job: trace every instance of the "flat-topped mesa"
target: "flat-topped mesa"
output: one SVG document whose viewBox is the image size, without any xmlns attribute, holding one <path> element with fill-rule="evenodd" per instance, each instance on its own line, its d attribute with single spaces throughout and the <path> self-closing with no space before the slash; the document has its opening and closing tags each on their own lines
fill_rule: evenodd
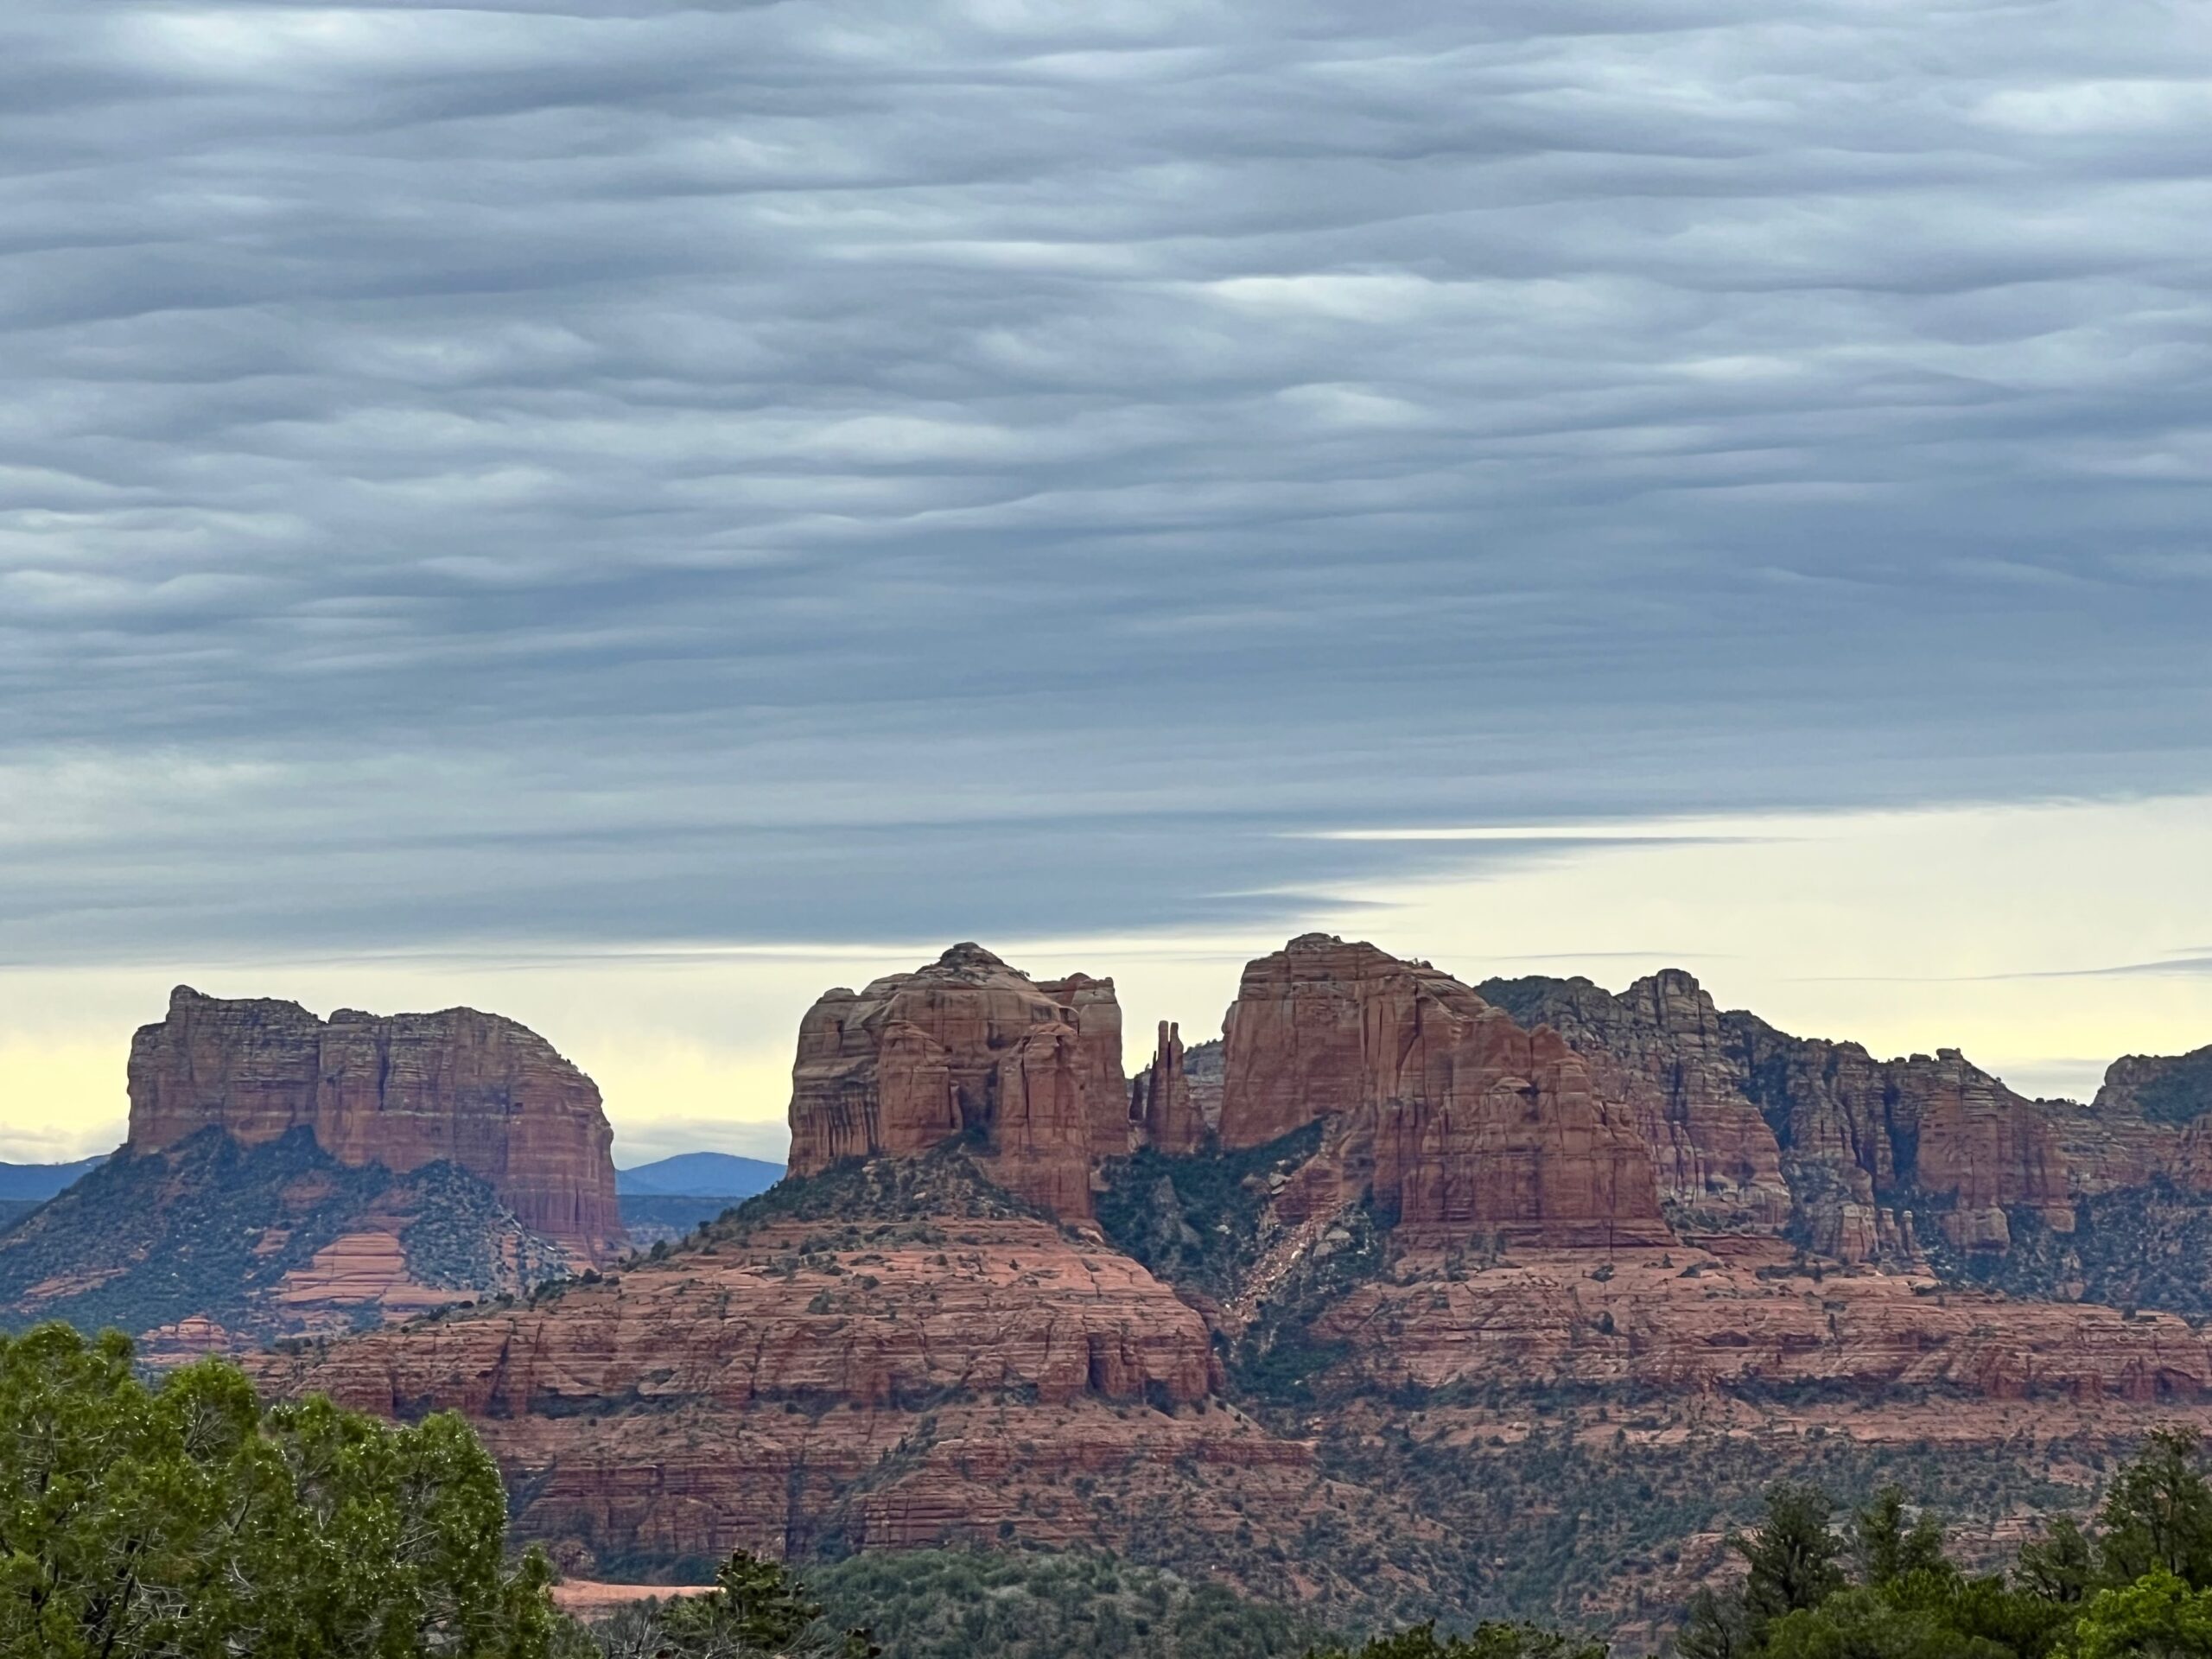
<svg viewBox="0 0 2212 1659">
<path fill-rule="evenodd" d="M 1584 1063 L 1556 1032 L 1525 1029 L 1459 982 L 1425 963 L 1402 962 L 1372 945 L 1314 933 L 1249 964 L 1225 1024 L 1226 1071 L 1217 1135 L 1225 1147 L 1259 1147 L 1318 1120 L 1328 1123 L 1322 1155 L 1337 1168 L 1347 1197 L 1364 1189 L 1408 1236 L 1459 1242 L 1484 1238 L 1569 1248 L 1651 1245 L 1670 1243 L 1649 1155 L 1628 1114 L 1599 1098 Z"/>
<path fill-rule="evenodd" d="M 1093 1144 L 1128 1135 L 1129 1091 L 1122 1068 L 1120 1013 L 1111 982 L 1082 976 L 1039 984 L 975 944 L 962 944 L 922 969 L 880 978 L 858 993 L 839 988 L 823 995 L 801 1022 L 790 1111 L 791 1174 L 810 1175 L 845 1158 L 918 1154 L 962 1135 L 972 1135 L 995 1180 L 1063 1219 L 1089 1218 Z"/>
<path fill-rule="evenodd" d="M 341 1009 L 325 1022 L 296 1003 L 271 1000 L 222 1000 L 181 986 L 172 994 L 167 1018 L 137 1032 L 129 1061 L 130 1147 L 138 1153 L 164 1150 L 213 1126 L 245 1146 L 273 1142 L 295 1127 L 309 1126 L 321 1147 L 344 1165 L 378 1165 L 401 1174 L 444 1160 L 482 1178 L 523 1224 L 587 1261 L 604 1261 L 624 1246 L 611 1160 L 612 1132 L 593 1081 L 533 1032 L 507 1019 L 466 1008 L 385 1017 Z"/>
</svg>

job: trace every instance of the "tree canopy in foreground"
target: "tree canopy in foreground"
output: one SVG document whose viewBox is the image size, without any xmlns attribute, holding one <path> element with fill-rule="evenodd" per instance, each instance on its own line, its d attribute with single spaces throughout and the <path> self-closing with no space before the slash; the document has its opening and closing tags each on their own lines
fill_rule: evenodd
<svg viewBox="0 0 2212 1659">
<path fill-rule="evenodd" d="M 497 1469 L 464 1421 L 448 1414 L 397 1427 L 315 1399 L 264 1408 L 237 1366 L 212 1359 L 181 1368 L 151 1386 L 136 1374 L 130 1342 L 115 1332 L 92 1340 L 58 1323 L 0 1340 L 0 1653 L 59 1659 L 541 1659 L 557 1623 L 545 1592 L 551 1571 L 537 1553 L 510 1563 L 505 1553 L 505 1499 Z"/>
</svg>

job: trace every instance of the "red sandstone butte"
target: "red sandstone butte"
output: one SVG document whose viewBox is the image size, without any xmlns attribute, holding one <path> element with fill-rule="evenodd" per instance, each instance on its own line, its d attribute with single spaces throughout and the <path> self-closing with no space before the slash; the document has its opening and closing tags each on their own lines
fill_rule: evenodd
<svg viewBox="0 0 2212 1659">
<path fill-rule="evenodd" d="M 1584 1062 L 1554 1031 L 1525 1029 L 1459 981 L 1424 963 L 1402 962 L 1372 945 L 1313 933 L 1248 965 L 1226 1022 L 1226 1074 L 1218 1137 L 1226 1147 L 1261 1146 L 1317 1120 L 1327 1122 L 1323 1156 L 1338 1169 L 1348 1198 L 1363 1185 L 1410 1239 L 1497 1239 L 1560 1247 L 1631 1246 L 1669 1242 L 1649 1157 L 1628 1113 L 1599 1097 Z"/>
<path fill-rule="evenodd" d="M 624 1245 L 610 1154 L 612 1133 L 594 1083 L 536 1033 L 510 1020 L 467 1008 L 383 1017 L 344 1008 L 323 1021 L 296 1003 L 271 1000 L 220 1000 L 181 987 L 173 991 L 166 1020 L 137 1031 L 129 1059 L 129 1146 L 136 1152 L 162 1151 L 212 1126 L 245 1144 L 267 1143 L 304 1124 L 330 1155 L 350 1166 L 379 1165 L 400 1173 L 446 1160 L 484 1179 L 524 1225 L 588 1261 L 606 1261 Z"/>
<path fill-rule="evenodd" d="M 859 993 L 838 988 L 820 997 L 801 1022 L 790 1111 L 791 1174 L 807 1176 L 846 1158 L 918 1154 L 963 1134 L 975 1135 L 987 1172 L 1006 1189 L 1068 1221 L 1089 1218 L 1094 1143 L 1127 1142 L 1129 1095 L 1121 1058 L 1121 1019 L 1111 982 L 1079 976 L 1040 985 L 976 944 L 961 944 L 924 969 L 880 978 Z"/>
</svg>

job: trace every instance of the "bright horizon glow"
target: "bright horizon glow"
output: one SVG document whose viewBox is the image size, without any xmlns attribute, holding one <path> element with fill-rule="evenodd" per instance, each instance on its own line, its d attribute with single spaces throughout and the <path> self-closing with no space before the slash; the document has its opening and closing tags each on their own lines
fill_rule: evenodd
<svg viewBox="0 0 2212 1659">
<path fill-rule="evenodd" d="M 1956 1046 L 2025 1093 L 2088 1096 L 2110 1060 L 2128 1052 L 2177 1053 L 2212 1042 L 2212 903 L 2200 866 L 2212 798 L 2196 798 L 1728 819 L 1728 839 L 1683 835 L 1681 819 L 1537 849 L 1526 861 L 1470 874 L 1352 886 L 1313 899 L 1310 915 L 1287 929 L 1186 935 L 1103 934 L 982 941 L 1038 976 L 1080 969 L 1116 979 L 1132 1068 L 1147 1057 L 1156 1020 L 1176 1019 L 1189 1042 L 1216 1033 L 1244 961 L 1306 930 L 1369 938 L 1397 955 L 1427 959 L 1468 982 L 1535 971 L 1585 975 L 1613 989 L 1663 965 L 1690 968 L 1726 1007 L 1749 1007 L 1787 1031 L 1862 1041 L 1880 1057 Z M 390 1012 L 468 1004 L 510 1015 L 539 1031 L 599 1082 L 625 1166 L 693 1148 L 779 1160 L 798 1019 L 822 991 L 920 965 L 953 940 L 830 948 L 795 943 L 603 950 L 467 951 L 437 956 L 0 971 L 0 1156 L 23 1161 L 72 1159 L 115 1145 L 124 1131 L 124 1065 L 133 1027 L 161 1014 L 169 985 Z"/>
</svg>

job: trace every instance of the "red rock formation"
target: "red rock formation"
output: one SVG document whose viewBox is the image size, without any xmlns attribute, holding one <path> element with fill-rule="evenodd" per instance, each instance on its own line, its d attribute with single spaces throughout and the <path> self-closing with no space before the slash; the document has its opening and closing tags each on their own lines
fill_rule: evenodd
<svg viewBox="0 0 2212 1659">
<path fill-rule="evenodd" d="M 2128 1056 L 2113 1062 L 2091 1105 L 2060 1101 L 2038 1101 L 2036 1110 L 2060 1141 L 2073 1192 L 2086 1198 L 2163 1181 L 2190 1193 L 2212 1192 L 2212 1047 L 2175 1057 Z"/>
<path fill-rule="evenodd" d="M 1231 1533 L 1249 1521 L 1294 1537 L 1301 1516 L 1345 1502 L 1343 1490 L 1315 1478 L 1310 1446 L 1275 1439 L 1209 1394 L 1217 1369 L 1206 1326 L 1173 1293 L 1123 1255 L 1071 1243 L 1055 1227 L 1034 1221 L 947 1220 L 837 1230 L 819 1223 L 770 1224 L 528 1306 L 479 1310 L 292 1355 L 263 1354 L 248 1361 L 264 1386 L 280 1393 L 326 1392 L 343 1404 L 394 1416 L 450 1407 L 468 1414 L 511 1478 L 522 1534 L 562 1543 L 564 1560 L 590 1552 L 715 1556 L 739 1547 L 779 1556 L 834 1533 L 846 1544 L 873 1548 L 997 1543 L 1014 1528 L 1024 1542 L 1128 1548 L 1138 1526 L 1156 1543 L 1160 1514 L 1200 1535 Z"/>
<path fill-rule="evenodd" d="M 1586 980 L 1525 981 L 1497 987 L 1506 994 L 1529 987 L 1534 1001 L 1515 997 L 1509 1005 L 1523 1023 L 1548 1025 L 1560 1031 L 1581 1054 L 1600 1096 L 1627 1108 L 1649 1149 L 1662 1198 L 1681 1209 L 1685 1225 L 1778 1229 L 1791 1218 L 1792 1199 L 1773 1131 L 1745 1093 L 1743 1071 L 1713 1000 L 1687 972 L 1669 970 L 1636 982 L 1617 997 Z"/>
<path fill-rule="evenodd" d="M 1459 982 L 1425 964 L 1400 962 L 1371 945 L 1310 934 L 1249 965 L 1225 1025 L 1226 1073 L 1219 1135 L 1227 1147 L 1261 1146 L 1318 1119 L 1330 1122 L 1324 1154 L 1340 1173 L 1346 1194 L 1367 1190 L 1410 1237 L 1498 1238 L 1563 1245 L 1628 1245 L 1668 1240 L 1649 1158 L 1628 1117 L 1595 1097 L 1584 1064 L 1554 1032 L 1524 1030 Z"/>
<path fill-rule="evenodd" d="M 2010 1243 L 2007 1207 L 2031 1209 L 2056 1231 L 2071 1231 L 2076 1221 L 2058 1139 L 2031 1104 L 1971 1064 L 1956 1050 L 1945 1049 L 1932 1059 L 1918 1055 L 1887 1067 L 1892 1094 L 1889 1116 L 1895 1135 L 1911 1138 L 1915 1149 L 1910 1181 L 1921 1192 L 1951 1200 L 1940 1220 L 1951 1243 L 1963 1249 L 2006 1249 Z"/>
<path fill-rule="evenodd" d="M 1143 1143 L 1171 1154 L 1191 1155 L 1204 1150 L 1210 1132 L 1192 1090 L 1179 1026 L 1173 1022 L 1161 1020 L 1153 1063 L 1132 1084 L 1130 1116 Z"/>
<path fill-rule="evenodd" d="M 2075 1224 L 2067 1160 L 2050 1115 L 1952 1052 L 1881 1063 L 1859 1045 L 1794 1038 L 1745 1013 L 1720 1013 L 1689 974 L 1667 969 L 1615 996 L 1582 979 L 1493 982 L 1484 988 L 1524 1021 L 1557 1027 L 1587 1062 L 1600 1096 L 1627 1106 L 1652 1154 L 1666 1198 L 1706 1224 L 1776 1232 L 1792 1222 L 1815 1249 L 1847 1262 L 1882 1260 L 1903 1266 L 1919 1259 L 1917 1225 L 1934 1221 L 1954 1247 L 2002 1250 L 2009 1244 L 2008 1210 L 2027 1207 L 2059 1231 Z"/>
<path fill-rule="evenodd" d="M 1062 980 L 1039 982 L 1038 990 L 1060 1006 L 1077 1033 L 1081 1092 L 1091 1120 L 1091 1156 L 1096 1159 L 1124 1155 L 1134 1149 L 1128 1085 L 1124 1077 L 1122 1021 L 1113 982 L 1077 973 Z"/>
<path fill-rule="evenodd" d="M 1181 1064 L 1184 1078 L 1191 1096 L 1191 1108 L 1208 1134 L 1215 1133 L 1221 1120 L 1225 1082 L 1225 1045 L 1220 1037 L 1185 1048 Z"/>
<path fill-rule="evenodd" d="M 1090 1215 L 1090 1165 L 1101 1124 L 1127 1123 L 1128 1095 L 1120 1058 L 1121 1019 L 1110 982 L 1081 976 L 1039 986 L 978 945 L 963 943 L 921 970 L 879 979 L 858 994 L 842 988 L 825 993 L 802 1021 L 790 1113 L 791 1173 L 805 1176 L 848 1157 L 914 1154 L 966 1132 L 980 1137 L 991 1173 L 1001 1185 L 1067 1220 Z"/>
<path fill-rule="evenodd" d="M 1814 1384 L 1866 1393 L 1936 1388 L 1956 1392 L 1949 1410 L 1980 1416 L 1987 1438 L 2002 1441 L 2011 1427 L 1987 1403 L 2042 1397 L 2081 1402 L 2212 1402 L 2212 1339 L 2173 1315 L 2126 1314 L 2107 1306 L 2023 1301 L 1939 1285 L 1929 1277 L 1873 1272 L 1791 1273 L 1792 1249 L 1779 1240 L 1737 1239 L 1725 1255 L 1684 1249 L 1623 1255 L 1598 1269 L 1588 1256 L 1537 1253 L 1454 1278 L 1441 1258 L 1402 1258 L 1395 1279 L 1357 1288 L 1323 1319 L 1321 1333 L 1351 1342 L 1374 1382 L 1437 1388 L 1457 1382 L 1630 1389 L 1643 1398 L 1682 1398 L 1747 1388 L 1767 1390 Z"/>
<path fill-rule="evenodd" d="M 535 1033 L 512 1021 L 467 1008 L 381 1018 L 340 1009 L 327 1023 L 290 1001 L 215 1000 L 181 986 L 173 993 L 167 1018 L 137 1033 L 129 1062 L 130 1147 L 140 1152 L 166 1149 L 212 1125 L 247 1146 L 266 1143 L 302 1125 L 339 1161 L 359 1167 L 376 1163 L 401 1174 L 442 1160 L 481 1176 L 524 1224 L 589 1261 L 607 1258 L 623 1243 L 610 1153 L 612 1134 L 592 1081 Z"/>
</svg>

